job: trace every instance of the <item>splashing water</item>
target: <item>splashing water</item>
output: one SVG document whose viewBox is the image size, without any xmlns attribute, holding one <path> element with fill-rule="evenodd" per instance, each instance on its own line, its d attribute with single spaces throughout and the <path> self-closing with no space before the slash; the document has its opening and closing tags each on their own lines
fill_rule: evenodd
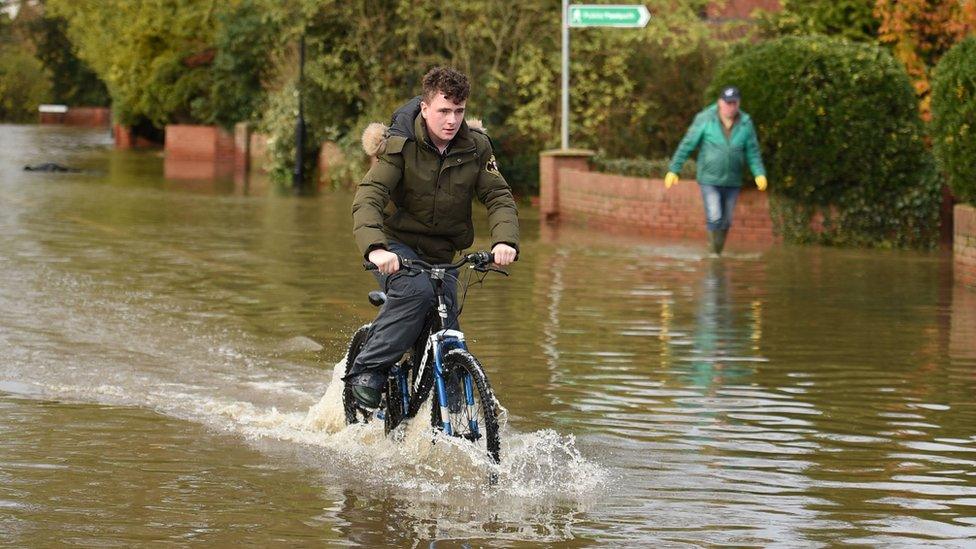
<svg viewBox="0 0 976 549">
<path fill-rule="evenodd" d="M 508 427 L 506 410 L 499 404 L 499 425 L 502 444 L 501 464 L 491 464 L 483 449 L 466 441 L 436 433 L 424 419 L 430 414 L 430 398 L 416 416 L 388 437 L 384 435 L 382 421 L 346 426 L 342 402 L 343 378 L 345 366 L 344 360 L 335 366 L 332 380 L 321 400 L 311 407 L 302 421 L 299 440 L 308 441 L 310 437 L 327 446 L 355 454 L 366 454 L 368 466 L 376 469 L 373 473 L 392 480 L 398 486 L 433 495 L 441 495 L 455 491 L 467 494 L 476 489 L 485 496 L 503 494 L 523 498 L 549 498 L 556 496 L 574 499 L 601 493 L 608 477 L 607 470 L 585 459 L 577 449 L 575 437 L 561 435 L 549 429 L 530 433 L 518 433 Z M 486 481 L 488 474 L 494 474 L 498 482 L 489 487 Z"/>
</svg>

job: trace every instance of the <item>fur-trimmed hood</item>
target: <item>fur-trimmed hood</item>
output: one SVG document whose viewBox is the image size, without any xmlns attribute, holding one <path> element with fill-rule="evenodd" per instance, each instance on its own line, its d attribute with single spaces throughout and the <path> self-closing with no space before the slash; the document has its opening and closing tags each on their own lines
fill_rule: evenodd
<svg viewBox="0 0 976 549">
<path fill-rule="evenodd" d="M 394 136 L 412 140 L 416 139 L 414 127 L 414 122 L 420 111 L 421 96 L 416 96 L 395 111 L 389 126 L 376 122 L 370 123 L 365 129 L 362 135 L 362 146 L 365 153 L 369 156 L 378 156 L 385 153 L 388 138 Z M 465 126 L 469 129 L 485 133 L 481 119 L 466 119 L 462 124 L 462 131 Z"/>
</svg>

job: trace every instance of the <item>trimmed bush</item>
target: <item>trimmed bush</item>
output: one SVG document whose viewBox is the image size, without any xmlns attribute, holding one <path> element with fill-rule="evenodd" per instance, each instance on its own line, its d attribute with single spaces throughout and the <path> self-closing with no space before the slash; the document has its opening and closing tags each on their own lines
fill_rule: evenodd
<svg viewBox="0 0 976 549">
<path fill-rule="evenodd" d="M 932 127 L 934 149 L 941 168 L 946 175 L 955 196 L 963 201 L 976 205 L 976 126 L 976 38 L 971 37 L 954 46 L 940 61 L 934 71 L 932 95 Z"/>
<path fill-rule="evenodd" d="M 598 155 L 593 157 L 591 161 L 595 171 L 627 176 L 647 178 L 662 178 L 669 168 L 670 158 L 651 159 L 643 158 L 608 158 Z M 680 178 L 694 180 L 696 176 L 696 164 L 694 160 L 687 160 L 680 171 Z"/>
<path fill-rule="evenodd" d="M 753 116 L 774 197 L 774 223 L 788 241 L 866 246 L 932 247 L 938 238 L 941 183 L 937 176 L 932 156 L 925 148 L 916 101 L 905 69 L 884 50 L 876 46 L 821 36 L 783 38 L 742 48 L 721 63 L 705 94 L 712 102 L 723 85 L 737 85 L 743 93 L 743 109 Z M 815 232 L 809 226 L 816 213 L 824 216 L 823 230 Z"/>
</svg>

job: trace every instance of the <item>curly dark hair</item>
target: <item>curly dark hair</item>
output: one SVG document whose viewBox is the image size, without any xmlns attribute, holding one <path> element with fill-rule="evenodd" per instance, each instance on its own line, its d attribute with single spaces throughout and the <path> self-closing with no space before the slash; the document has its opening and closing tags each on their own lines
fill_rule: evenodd
<svg viewBox="0 0 976 549">
<path fill-rule="evenodd" d="M 430 103 L 438 93 L 443 93 L 446 98 L 455 103 L 463 102 L 468 98 L 470 91 L 470 85 L 467 77 L 458 70 L 448 67 L 435 67 L 425 74 L 422 81 L 423 89 L 423 98 L 426 103 Z"/>
</svg>

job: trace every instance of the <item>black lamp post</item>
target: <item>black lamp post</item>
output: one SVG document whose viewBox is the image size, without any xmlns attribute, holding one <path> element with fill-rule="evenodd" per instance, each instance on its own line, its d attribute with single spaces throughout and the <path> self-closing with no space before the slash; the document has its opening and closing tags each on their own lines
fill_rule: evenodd
<svg viewBox="0 0 976 549">
<path fill-rule="evenodd" d="M 306 131 L 303 113 L 303 95 L 305 51 L 305 35 L 303 31 L 300 43 L 300 70 L 298 84 L 298 115 L 296 123 L 295 135 L 296 147 L 295 163 L 293 171 L 293 189 L 296 193 L 302 190 L 305 177 L 304 160 L 304 154 Z"/>
</svg>

